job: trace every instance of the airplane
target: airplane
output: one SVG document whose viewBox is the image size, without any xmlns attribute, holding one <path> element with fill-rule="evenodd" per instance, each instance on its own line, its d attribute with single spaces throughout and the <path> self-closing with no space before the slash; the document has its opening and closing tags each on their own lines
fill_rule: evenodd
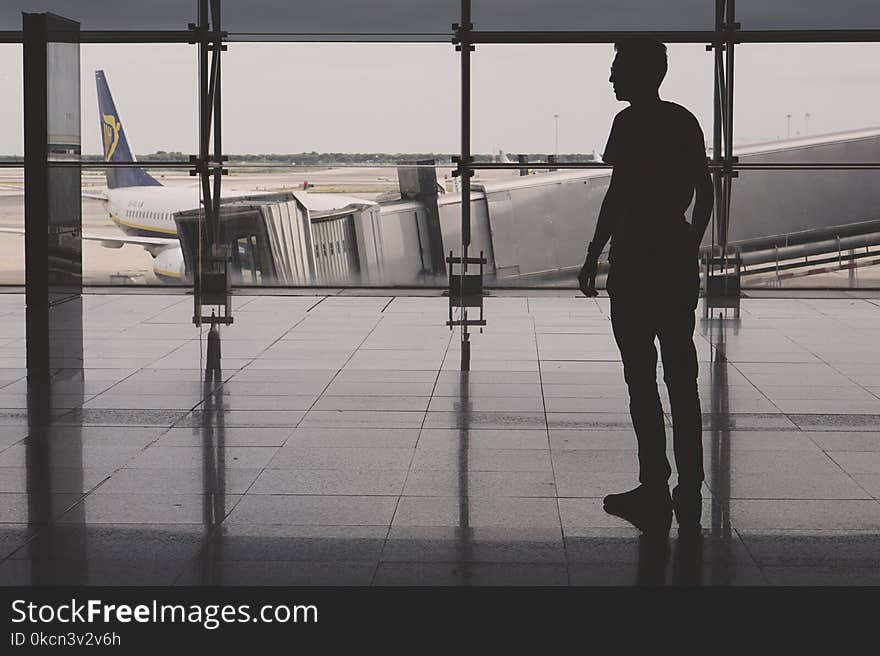
<svg viewBox="0 0 880 656">
<path fill-rule="evenodd" d="M 82 197 L 106 202 L 110 218 L 124 233 L 120 236 L 83 232 L 80 237 L 86 241 L 98 241 L 104 247 L 117 249 L 129 244 L 141 246 L 153 257 L 153 272 L 161 282 L 180 282 L 185 280 L 184 260 L 172 212 L 199 207 L 198 188 L 171 188 L 164 186 L 141 167 L 129 168 L 106 168 L 107 191 L 103 193 L 82 192 Z M 97 90 L 104 159 L 108 162 L 135 162 L 103 70 L 97 70 L 96 75 Z M 1 228 L 0 232 L 24 235 L 22 228 Z"/>
<path fill-rule="evenodd" d="M 107 190 L 99 193 L 82 192 L 82 197 L 106 202 L 109 217 L 122 233 L 120 236 L 82 232 L 80 237 L 86 241 L 95 241 L 108 248 L 118 249 L 126 245 L 136 245 L 144 248 L 153 258 L 153 272 L 159 281 L 169 283 L 179 283 L 188 281 L 184 257 L 177 231 L 176 213 L 196 211 L 202 206 L 198 186 L 172 187 L 164 185 L 140 166 L 106 167 L 105 172 Z M 103 70 L 96 70 L 95 74 L 100 126 L 104 161 L 130 164 L 136 161 Z M 317 197 L 302 191 L 293 193 L 307 212 L 314 212 L 319 216 L 346 212 L 365 203 L 362 199 L 340 194 L 321 193 Z M 278 197 L 276 192 L 235 189 L 226 187 L 220 195 L 224 200 L 240 198 L 253 202 Z M 0 232 L 24 236 L 24 228 L 0 228 Z"/>
<path fill-rule="evenodd" d="M 178 187 L 164 186 L 142 167 L 106 168 L 107 190 L 105 196 L 109 216 L 126 236 L 115 238 L 99 237 L 105 247 L 119 248 L 127 244 L 136 244 L 145 248 L 153 257 L 153 272 L 161 282 L 179 282 L 187 280 L 185 262 L 177 232 L 176 213 L 200 209 L 201 203 L 198 186 Z M 104 71 L 98 69 L 95 73 L 104 159 L 108 162 L 136 162 L 129 144 Z M 295 194 L 308 210 L 320 213 L 336 209 L 343 211 L 349 207 L 361 204 L 361 200 L 347 195 L 324 193 L 313 197 L 304 191 Z M 274 192 L 235 189 L 227 187 L 220 193 L 223 200 L 246 197 L 251 202 L 275 196 Z M 83 239 L 92 238 L 84 234 Z"/>
<path fill-rule="evenodd" d="M 148 173 L 143 167 L 107 167 L 105 173 L 107 190 L 99 193 L 83 192 L 82 197 L 106 202 L 109 217 L 123 234 L 119 236 L 82 232 L 82 240 L 100 242 L 102 246 L 115 249 L 128 245 L 136 245 L 144 248 L 153 258 L 153 273 L 160 282 L 180 283 L 188 280 L 183 253 L 178 235 L 175 213 L 200 209 L 201 203 L 198 186 L 172 187 L 164 185 Z M 137 161 L 130 146 L 104 71 L 96 70 L 95 75 L 104 162 L 132 163 Z M 321 198 L 305 199 L 306 194 L 297 194 L 309 209 L 325 212 L 335 207 L 344 208 L 358 203 L 359 199 L 337 194 L 321 194 Z M 273 194 L 225 188 L 221 194 L 223 199 L 245 197 L 254 202 Z M 0 232 L 23 235 L 25 230 L 18 228 L 0 228 Z"/>
</svg>

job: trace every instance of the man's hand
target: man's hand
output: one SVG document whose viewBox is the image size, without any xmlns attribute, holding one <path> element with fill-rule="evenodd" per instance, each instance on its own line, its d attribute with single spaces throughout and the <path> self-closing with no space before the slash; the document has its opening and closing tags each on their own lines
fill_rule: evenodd
<svg viewBox="0 0 880 656">
<path fill-rule="evenodd" d="M 598 255 L 592 255 L 588 253 L 584 264 L 578 276 L 579 287 L 582 293 L 588 297 L 594 297 L 598 296 L 598 292 L 595 288 L 595 282 L 598 271 Z"/>
</svg>

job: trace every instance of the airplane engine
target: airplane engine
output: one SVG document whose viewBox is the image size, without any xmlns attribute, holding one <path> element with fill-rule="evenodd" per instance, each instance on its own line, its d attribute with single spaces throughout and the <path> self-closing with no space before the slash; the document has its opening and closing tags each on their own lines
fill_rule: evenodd
<svg viewBox="0 0 880 656">
<path fill-rule="evenodd" d="M 180 246 L 171 246 L 159 252 L 153 260 L 153 272 L 160 281 L 172 283 L 176 282 L 178 283 L 186 280 L 183 254 Z"/>
</svg>

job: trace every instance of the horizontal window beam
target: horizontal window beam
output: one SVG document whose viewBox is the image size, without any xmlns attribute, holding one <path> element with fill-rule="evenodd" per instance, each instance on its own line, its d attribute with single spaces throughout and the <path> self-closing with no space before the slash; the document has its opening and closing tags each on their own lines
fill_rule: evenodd
<svg viewBox="0 0 880 656">
<path fill-rule="evenodd" d="M 669 43 L 697 43 L 701 44 L 722 43 L 731 40 L 735 43 L 793 43 L 880 42 L 880 29 L 857 29 L 835 30 L 813 29 L 809 30 L 737 30 L 730 32 L 709 30 L 633 31 L 495 31 L 475 30 L 469 33 L 468 41 L 477 44 L 540 44 L 611 43 L 629 37 L 650 37 Z M 397 33 L 385 34 L 332 32 L 316 33 L 236 33 L 208 32 L 212 40 L 243 42 L 381 42 L 390 43 L 445 42 L 454 38 L 454 33 Z M 188 30 L 81 30 L 80 38 L 81 43 L 194 43 L 195 32 Z M 0 43 L 21 43 L 23 39 L 21 31 L 0 31 Z"/>
<path fill-rule="evenodd" d="M 708 30 L 680 31 L 520 31 L 472 31 L 468 36 L 468 42 L 476 44 L 531 44 L 612 43 L 626 38 L 643 37 L 652 38 L 668 43 L 700 43 L 704 44 L 721 43 L 731 40 L 735 43 L 790 43 L 833 42 L 880 42 L 880 29 L 855 29 L 853 30 L 736 30 L 732 32 Z"/>
<path fill-rule="evenodd" d="M 801 162 L 795 163 L 755 162 L 753 163 L 734 163 L 729 165 L 730 170 L 864 170 L 880 170 L 880 162 Z M 469 168 L 473 170 L 516 170 L 525 168 L 538 169 L 613 169 L 610 164 L 595 162 L 562 162 L 558 163 L 540 162 L 523 162 L 503 163 L 475 162 L 461 168 Z M 721 170 L 725 168 L 723 164 L 710 162 L 708 166 L 709 170 Z"/>
</svg>

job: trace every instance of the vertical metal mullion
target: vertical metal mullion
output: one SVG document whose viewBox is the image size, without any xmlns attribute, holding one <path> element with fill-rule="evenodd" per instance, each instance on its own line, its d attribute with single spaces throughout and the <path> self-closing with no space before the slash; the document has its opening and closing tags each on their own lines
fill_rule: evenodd
<svg viewBox="0 0 880 656">
<path fill-rule="evenodd" d="M 723 115 L 722 101 L 724 96 L 722 80 L 723 60 L 722 26 L 723 22 L 724 0 L 715 0 L 715 32 L 713 46 L 713 146 L 712 163 L 717 166 L 721 164 L 723 155 L 722 129 Z M 708 291 L 708 279 L 712 274 L 714 266 L 712 260 L 715 255 L 718 237 L 721 208 L 723 201 L 723 172 L 716 167 L 713 171 L 714 209 L 712 220 L 711 247 L 704 271 L 705 275 L 704 285 Z M 708 311 L 708 303 L 704 307 Z"/>
<path fill-rule="evenodd" d="M 212 95 L 213 151 L 213 159 L 217 167 L 214 171 L 212 207 L 213 217 L 216 224 L 217 232 L 219 233 L 220 200 L 222 169 L 220 168 L 222 160 L 221 104 L 221 56 L 222 46 L 220 34 L 221 26 L 220 18 L 221 0 L 211 0 L 212 24 L 212 31 L 214 35 L 212 46 L 212 74 L 213 82 L 210 90 Z"/>
<path fill-rule="evenodd" d="M 207 43 L 207 32 L 209 28 L 208 0 L 199 0 L 198 31 L 199 88 L 199 174 L 202 191 L 202 203 L 205 221 L 206 241 L 210 247 L 214 243 L 210 181 L 207 165 L 210 135 L 210 110 L 211 104 L 209 90 L 209 67 Z"/>
<path fill-rule="evenodd" d="M 461 56 L 461 87 L 460 91 L 461 115 L 461 148 L 459 166 L 459 172 L 461 180 L 461 252 L 462 262 L 460 266 L 461 288 L 464 284 L 464 278 L 468 270 L 467 258 L 471 239 L 471 105 L 471 34 L 473 30 L 471 4 L 471 0 L 462 0 L 459 30 L 459 45 Z M 467 371 L 470 367 L 470 346 L 467 321 L 467 308 L 463 305 L 461 309 L 461 317 L 463 321 L 461 328 L 461 371 Z"/>
<path fill-rule="evenodd" d="M 470 35 L 472 29 L 471 20 L 471 0 L 462 0 L 461 11 L 460 41 L 461 61 L 461 159 L 460 164 L 462 192 L 461 242 L 462 250 L 462 257 L 467 257 L 467 250 L 471 242 L 470 227 L 470 194 L 471 186 L 470 182 L 471 134 L 470 108 L 471 82 L 470 57 L 471 48 Z M 465 263 L 462 270 L 467 268 Z"/>
<path fill-rule="evenodd" d="M 461 55 L 461 148 L 459 166 L 462 187 L 461 198 L 461 279 L 459 288 L 463 290 L 468 267 L 468 251 L 471 241 L 471 97 L 471 43 L 473 29 L 471 0 L 461 0 L 459 43 Z M 468 388 L 470 364 L 470 345 L 467 321 L 467 304 L 461 303 L 461 319 L 460 394 L 464 421 L 459 432 L 458 482 L 459 527 L 462 543 L 462 562 L 467 561 L 466 555 L 469 543 L 469 482 L 468 478 L 469 456 Z M 464 573 L 467 581 L 468 569 Z"/>
<path fill-rule="evenodd" d="M 726 78 L 725 83 L 727 114 L 725 118 L 726 138 L 726 150 L 725 157 L 727 164 L 725 168 L 726 188 L 723 210 L 723 218 L 721 239 L 722 249 L 722 258 L 727 259 L 727 242 L 729 230 L 731 200 L 732 192 L 734 153 L 733 146 L 734 136 L 733 132 L 734 126 L 734 52 L 735 44 L 734 33 L 736 26 L 735 0 L 726 0 L 726 31 L 727 35 L 726 52 Z"/>
</svg>

